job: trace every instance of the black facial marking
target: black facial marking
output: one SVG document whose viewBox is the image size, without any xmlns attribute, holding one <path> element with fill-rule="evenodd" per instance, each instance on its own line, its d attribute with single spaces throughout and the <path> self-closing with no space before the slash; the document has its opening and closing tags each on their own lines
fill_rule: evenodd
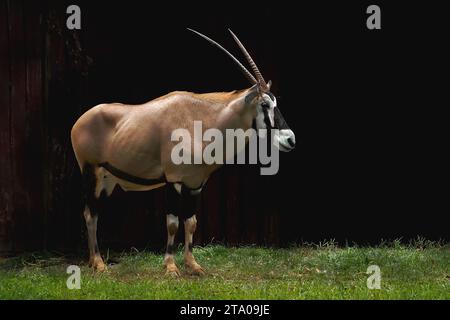
<svg viewBox="0 0 450 320">
<path fill-rule="evenodd" d="M 269 129 L 273 129 L 276 127 L 272 127 L 272 123 L 271 125 L 269 114 L 267 109 L 263 108 L 262 111 L 263 109 L 264 117 L 264 122 L 268 130 Z"/>
<path fill-rule="evenodd" d="M 267 102 L 263 102 L 261 105 L 261 106 L 263 109 L 267 109 L 270 108 L 270 104 Z"/>
<path fill-rule="evenodd" d="M 188 251 L 191 252 L 193 252 L 193 244 L 191 243 L 189 243 L 188 247 Z"/>
<path fill-rule="evenodd" d="M 289 144 L 291 147 L 295 147 L 295 142 L 291 139 L 293 138 L 288 138 L 288 140 L 287 140 Z"/>
<path fill-rule="evenodd" d="M 283 116 L 278 108 L 274 108 L 274 120 L 275 126 L 276 128 L 281 130 L 286 129 L 290 129 Z"/>
</svg>

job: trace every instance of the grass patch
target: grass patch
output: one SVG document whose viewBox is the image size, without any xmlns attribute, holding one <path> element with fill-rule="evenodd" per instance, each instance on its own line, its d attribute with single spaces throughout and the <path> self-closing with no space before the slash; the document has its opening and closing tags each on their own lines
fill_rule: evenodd
<svg viewBox="0 0 450 320">
<path fill-rule="evenodd" d="M 332 242 L 281 249 L 253 247 L 228 248 L 216 245 L 195 248 L 194 252 L 198 261 L 208 273 L 205 277 L 190 276 L 183 266 L 181 252 L 176 255 L 177 263 L 184 276 L 178 279 L 164 277 L 163 259 L 162 255 L 149 252 L 110 253 L 110 259 L 119 263 L 110 265 L 107 272 L 98 275 L 88 268 L 84 258 L 72 258 L 55 254 L 32 254 L 0 260 L 0 299 L 450 299 L 450 246 L 419 240 L 409 245 L 403 245 L 398 241 L 374 247 L 339 247 Z M 80 265 L 82 281 L 80 290 L 68 290 L 66 286 L 66 267 L 71 264 Z M 371 264 L 379 265 L 382 275 L 380 290 L 369 290 L 366 285 L 367 278 L 366 269 Z"/>
</svg>

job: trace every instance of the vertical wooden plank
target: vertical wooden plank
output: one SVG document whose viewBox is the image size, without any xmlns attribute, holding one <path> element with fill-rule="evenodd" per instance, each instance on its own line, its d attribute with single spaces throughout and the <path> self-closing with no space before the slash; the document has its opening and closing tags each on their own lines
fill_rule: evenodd
<svg viewBox="0 0 450 320">
<path fill-rule="evenodd" d="M 263 218 L 260 225 L 261 227 L 261 236 L 260 243 L 264 245 L 273 246 L 277 246 L 280 244 L 279 225 L 279 214 L 277 208 L 272 204 L 265 209 L 263 214 Z"/>
<path fill-rule="evenodd" d="M 12 215 L 13 206 L 12 197 L 12 166 L 11 133 L 10 110 L 11 106 L 10 102 L 11 96 L 10 86 L 11 82 L 10 73 L 10 54 L 9 31 L 9 20 L 7 2 L 2 0 L 0 3 L 0 252 L 8 252 L 12 250 Z"/>
<path fill-rule="evenodd" d="M 198 205 L 196 213 L 197 221 L 197 227 L 193 240 L 194 245 L 202 244 L 204 240 L 203 235 L 204 237 L 204 222 L 203 207 L 203 203 L 201 195 L 199 198 Z"/>
<path fill-rule="evenodd" d="M 200 216 L 201 222 L 201 229 L 203 241 L 208 242 L 213 241 L 211 240 L 219 241 L 224 239 L 224 223 L 223 218 L 224 213 L 222 193 L 224 191 L 221 185 L 221 181 L 223 181 L 223 170 L 221 170 L 213 174 L 202 192 L 201 207 L 202 211 Z"/>
<path fill-rule="evenodd" d="M 239 207 L 240 200 L 246 195 L 241 193 L 239 182 L 239 174 L 242 170 L 236 166 L 225 167 L 227 172 L 224 180 L 226 193 L 225 194 L 226 207 L 225 218 L 225 229 L 226 241 L 228 244 L 235 245 L 239 244 L 240 240 L 239 225 L 239 214 L 240 216 Z M 221 195 L 216 194 L 215 197 L 219 197 Z"/>
<path fill-rule="evenodd" d="M 254 244 L 258 243 L 259 237 L 259 227 L 261 223 L 261 207 L 264 205 L 265 201 L 271 201 L 257 192 L 261 189 L 260 184 L 260 177 L 257 170 L 260 170 L 253 165 L 243 172 L 242 183 L 242 189 L 241 193 L 247 195 L 242 199 L 243 203 L 243 208 L 240 220 L 241 232 L 241 243 Z"/>
<path fill-rule="evenodd" d="M 167 212 L 165 200 L 165 187 L 149 192 L 154 195 L 149 199 L 149 203 L 153 207 L 150 211 L 151 218 L 150 225 L 151 227 L 148 235 L 147 236 L 147 247 L 154 249 L 162 250 L 165 248 L 167 236 L 166 227 L 166 216 Z"/>
<path fill-rule="evenodd" d="M 258 211 L 258 217 L 259 221 L 258 226 L 258 243 L 262 245 L 275 245 L 277 233 L 277 206 L 280 200 L 278 197 L 279 191 L 282 187 L 277 182 L 277 176 L 258 176 L 258 190 L 259 198 L 263 199 Z"/>
<path fill-rule="evenodd" d="M 2 23 L 4 23 L 0 31 L 2 47 L 1 54 L 1 75 L 3 79 L 1 91 L 2 117 L 2 129 L 1 148 L 4 153 L 1 178 L 5 183 L 2 194 L 8 212 L 7 223 L 0 222 L 0 230 L 10 230 L 8 237 L 12 238 L 14 243 L 14 249 L 18 251 L 26 249 L 33 250 L 42 248 L 38 233 L 42 231 L 39 221 L 42 214 L 42 195 L 40 191 L 42 186 L 41 145 L 42 137 L 40 113 L 42 108 L 41 47 L 39 40 L 41 29 L 38 2 L 26 3 L 22 1 L 2 1 L 1 5 Z"/>
<path fill-rule="evenodd" d="M 8 22 L 8 28 L 10 43 L 11 57 L 11 111 L 10 115 L 11 123 L 11 146 L 13 154 L 12 168 L 13 180 L 12 186 L 13 192 L 14 241 L 14 250 L 20 251 L 25 249 L 27 244 L 27 235 L 29 231 L 27 224 L 28 214 L 30 211 L 30 202 L 29 195 L 27 191 L 27 181 L 26 172 L 24 169 L 24 161 L 26 161 L 26 151 L 25 147 L 26 135 L 25 127 L 26 123 L 26 66 L 25 38 L 23 8 L 24 8 L 23 1 L 7 1 L 9 17 Z"/>
<path fill-rule="evenodd" d="M 27 182 L 27 187 L 30 202 L 27 222 L 29 233 L 27 238 L 30 240 L 27 246 L 27 250 L 39 250 L 43 249 L 43 223 L 44 211 L 43 202 L 44 196 L 42 192 L 43 188 L 43 160 L 42 153 L 44 146 L 43 123 L 43 76 L 42 72 L 43 46 L 42 18 L 41 5 L 40 1 L 24 2 L 24 24 L 26 59 L 26 116 L 24 128 L 25 132 L 25 150 L 24 169 Z"/>
<path fill-rule="evenodd" d="M 84 63 L 79 43 L 79 32 L 75 30 L 68 30 L 65 25 L 67 1 L 51 1 L 48 10 L 46 37 L 46 82 L 47 100 L 45 114 L 47 146 L 46 175 L 46 207 L 48 208 L 46 217 L 47 231 L 47 241 L 49 248 L 60 249 L 73 249 L 80 241 L 80 232 L 84 227 L 82 216 L 80 173 L 75 160 L 70 140 L 70 131 L 72 126 L 81 112 L 87 110 L 84 104 L 87 94 L 87 77 L 83 72 Z"/>
<path fill-rule="evenodd" d="M 70 222 L 64 219 L 65 213 L 64 207 L 59 205 L 63 202 L 64 191 L 58 183 L 61 178 L 61 168 L 64 164 L 63 152 L 63 148 L 60 143 L 58 135 L 58 131 L 64 128 L 63 116 L 59 114 L 58 110 L 64 108 L 68 112 L 69 105 L 65 105 L 64 99 L 66 88 L 58 81 L 61 79 L 65 61 L 65 49 L 64 40 L 62 37 L 62 25 L 61 16 L 56 13 L 64 8 L 61 5 L 51 1 L 47 14 L 46 29 L 46 40 L 45 57 L 46 61 L 45 65 L 46 87 L 47 94 L 46 99 L 45 121 L 46 127 L 46 140 L 47 150 L 43 151 L 46 153 L 46 201 L 47 205 L 46 220 L 46 240 L 48 248 L 61 250 L 64 245 L 66 227 L 70 227 Z"/>
</svg>

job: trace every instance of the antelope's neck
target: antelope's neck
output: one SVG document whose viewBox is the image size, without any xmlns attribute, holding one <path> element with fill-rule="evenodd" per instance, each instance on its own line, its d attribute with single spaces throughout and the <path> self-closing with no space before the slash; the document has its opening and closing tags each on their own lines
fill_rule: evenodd
<svg viewBox="0 0 450 320">
<path fill-rule="evenodd" d="M 223 106 L 220 113 L 218 114 L 215 122 L 216 128 L 220 130 L 224 133 L 226 129 L 242 129 L 245 131 L 252 128 L 253 121 L 256 117 L 257 113 L 256 110 L 256 106 L 246 105 L 245 97 L 248 90 L 244 90 L 236 94 L 227 104 Z"/>
</svg>

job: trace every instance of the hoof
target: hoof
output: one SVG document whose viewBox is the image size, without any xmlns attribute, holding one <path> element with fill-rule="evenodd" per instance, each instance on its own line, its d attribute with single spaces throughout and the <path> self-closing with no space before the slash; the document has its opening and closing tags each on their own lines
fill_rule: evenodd
<svg viewBox="0 0 450 320">
<path fill-rule="evenodd" d="M 194 264 L 187 264 L 186 266 L 189 271 L 192 275 L 201 276 L 207 275 L 206 274 L 205 270 L 198 264 L 196 263 Z"/>
<path fill-rule="evenodd" d="M 179 278 L 181 275 L 181 274 L 178 268 L 174 265 L 169 265 L 168 267 L 167 265 L 166 274 L 164 275 L 175 278 Z"/>
<path fill-rule="evenodd" d="M 101 257 L 96 257 L 90 261 L 89 266 L 94 269 L 94 271 L 98 272 L 102 272 L 106 271 L 107 268 L 103 261 Z"/>
</svg>

